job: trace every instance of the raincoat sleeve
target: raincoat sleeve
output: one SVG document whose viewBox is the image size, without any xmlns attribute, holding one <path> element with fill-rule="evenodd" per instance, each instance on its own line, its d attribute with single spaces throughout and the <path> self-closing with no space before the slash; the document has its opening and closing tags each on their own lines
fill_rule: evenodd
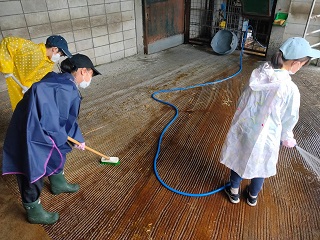
<svg viewBox="0 0 320 240">
<path fill-rule="evenodd" d="M 48 98 L 46 98 L 45 94 L 41 91 L 44 89 L 39 89 L 37 92 L 37 107 L 33 109 L 41 113 L 40 121 L 41 127 L 45 134 L 52 138 L 55 143 L 58 147 L 66 143 L 67 141 L 67 134 L 65 129 L 65 125 L 62 125 L 60 120 L 59 113 L 59 106 L 56 105 L 52 99 Z M 61 97 L 59 93 L 57 93 L 57 97 Z"/>
<path fill-rule="evenodd" d="M 286 103 L 285 106 L 284 114 L 283 114 L 281 119 L 282 125 L 281 141 L 293 139 L 294 138 L 293 129 L 298 121 L 299 116 L 300 98 L 300 94 L 298 88 L 294 85 L 293 90 L 288 98 Z"/>
<path fill-rule="evenodd" d="M 15 44 L 14 45 L 12 41 L 9 40 L 12 38 L 5 38 L 1 41 L 0 46 L 0 72 L 8 74 L 9 73 L 13 73 L 14 64 L 13 60 L 13 56 L 17 50 L 19 46 L 20 45 Z"/>
<path fill-rule="evenodd" d="M 80 104 L 78 100 L 77 92 L 69 90 L 70 86 L 65 88 L 60 86 L 54 89 L 51 87 L 43 87 L 37 88 L 37 96 L 38 100 L 36 110 L 41 113 L 40 122 L 42 128 L 46 135 L 52 138 L 56 145 L 59 147 L 67 142 L 67 137 L 70 136 L 75 138 L 79 141 L 83 142 L 83 138 L 79 127 L 77 121 L 78 113 Z"/>
<path fill-rule="evenodd" d="M 84 139 L 80 128 L 78 123 L 78 119 L 79 107 L 80 105 L 78 101 L 74 101 L 74 102 L 72 105 L 69 115 L 69 117 L 73 123 L 71 126 L 70 130 L 68 130 L 68 136 L 77 140 L 78 142 L 83 143 L 84 141 Z"/>
<path fill-rule="evenodd" d="M 77 122 L 73 125 L 72 129 L 70 129 L 69 136 L 74 139 L 81 143 L 85 142 L 85 141 L 82 134 L 79 126 Z"/>
</svg>

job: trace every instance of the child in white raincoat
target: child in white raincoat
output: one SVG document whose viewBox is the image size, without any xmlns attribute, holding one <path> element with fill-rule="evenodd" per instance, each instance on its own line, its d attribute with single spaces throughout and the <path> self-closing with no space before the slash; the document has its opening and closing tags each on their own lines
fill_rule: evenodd
<svg viewBox="0 0 320 240">
<path fill-rule="evenodd" d="M 250 78 L 248 87 L 244 91 L 241 96 L 221 153 L 221 162 L 231 169 L 230 181 L 231 185 L 224 190 L 232 203 L 239 203 L 239 188 L 242 179 L 252 179 L 247 189 L 247 203 L 251 206 L 257 205 L 257 196 L 262 187 L 265 178 L 272 176 L 276 174 L 276 166 L 278 159 L 278 155 L 281 141 L 283 146 L 291 148 L 295 146 L 296 142 L 292 131 L 298 120 L 299 115 L 300 97 L 299 91 L 295 83 L 291 79 L 290 74 L 294 74 L 304 65 L 308 64 L 312 58 L 320 58 L 320 51 L 311 48 L 310 44 L 303 38 L 297 37 L 293 37 L 285 41 L 278 52 L 273 55 L 270 63 L 265 63 L 253 71 Z"/>
</svg>

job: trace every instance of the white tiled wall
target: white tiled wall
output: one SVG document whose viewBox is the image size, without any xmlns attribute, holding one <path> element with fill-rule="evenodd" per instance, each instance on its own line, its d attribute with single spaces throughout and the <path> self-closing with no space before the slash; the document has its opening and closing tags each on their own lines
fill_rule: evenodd
<svg viewBox="0 0 320 240">
<path fill-rule="evenodd" d="M 62 35 L 68 42 L 69 48 L 72 53 L 82 53 L 88 55 L 97 65 L 106 63 L 136 54 L 143 50 L 142 45 L 142 26 L 141 1 L 137 0 L 32 0 L 0 0 L 0 40 L 4 37 L 9 35 L 22 37 L 38 43 L 45 42 L 46 38 L 51 35 L 56 34 Z"/>
</svg>

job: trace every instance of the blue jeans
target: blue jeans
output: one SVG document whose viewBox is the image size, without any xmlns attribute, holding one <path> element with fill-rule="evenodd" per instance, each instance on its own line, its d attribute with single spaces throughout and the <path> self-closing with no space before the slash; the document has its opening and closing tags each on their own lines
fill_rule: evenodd
<svg viewBox="0 0 320 240">
<path fill-rule="evenodd" d="M 249 187 L 249 191 L 252 196 L 257 196 L 258 194 L 261 190 L 264 182 L 264 178 L 252 178 Z M 237 173 L 232 170 L 231 171 L 230 180 L 232 189 L 233 188 L 239 188 L 241 183 L 242 179 Z"/>
</svg>

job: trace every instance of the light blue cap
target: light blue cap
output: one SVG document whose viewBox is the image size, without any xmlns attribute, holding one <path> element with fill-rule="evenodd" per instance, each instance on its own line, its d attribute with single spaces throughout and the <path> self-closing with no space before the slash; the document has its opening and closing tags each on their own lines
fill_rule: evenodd
<svg viewBox="0 0 320 240">
<path fill-rule="evenodd" d="M 307 57 L 316 58 L 320 58 L 320 51 L 312 48 L 311 47 L 308 41 L 301 37 L 292 37 L 288 39 L 287 39 L 280 48 L 283 54 L 283 57 L 288 60 L 293 60 L 302 58 Z"/>
</svg>

